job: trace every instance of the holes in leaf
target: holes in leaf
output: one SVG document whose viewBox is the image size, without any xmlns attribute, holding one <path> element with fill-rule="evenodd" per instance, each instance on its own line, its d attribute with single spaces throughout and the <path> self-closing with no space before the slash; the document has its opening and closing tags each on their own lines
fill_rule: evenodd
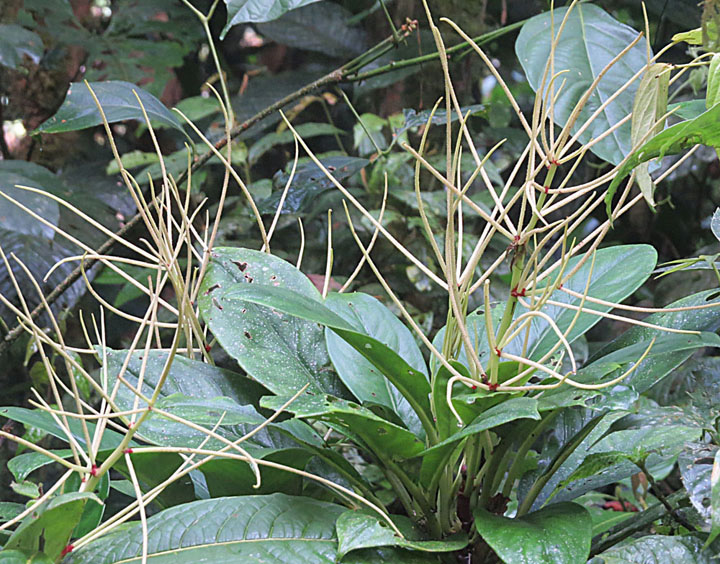
<svg viewBox="0 0 720 564">
<path fill-rule="evenodd" d="M 385 435 L 388 433 L 387 429 L 386 429 L 382 427 L 378 427 L 377 430 L 378 435 Z"/>
<path fill-rule="evenodd" d="M 247 331 L 244 331 L 244 336 L 248 339 L 252 339 L 252 338 L 251 334 Z"/>
<path fill-rule="evenodd" d="M 246 262 L 233 260 L 232 263 L 236 265 L 241 272 L 245 271 L 248 265 L 248 263 Z"/>
<path fill-rule="evenodd" d="M 705 301 L 712 301 L 720 297 L 720 292 L 713 292 L 713 293 L 708 295 L 705 299 Z"/>
<path fill-rule="evenodd" d="M 204 293 L 205 296 L 207 296 L 215 290 L 222 287 L 221 286 L 218 282 L 207 289 Z"/>
</svg>

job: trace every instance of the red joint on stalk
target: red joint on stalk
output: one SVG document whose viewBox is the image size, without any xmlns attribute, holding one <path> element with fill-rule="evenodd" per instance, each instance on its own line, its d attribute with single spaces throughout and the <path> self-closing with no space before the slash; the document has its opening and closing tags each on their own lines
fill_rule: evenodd
<svg viewBox="0 0 720 564">
<path fill-rule="evenodd" d="M 70 553 L 74 550 L 74 546 L 72 544 L 68 544 L 63 548 L 61 552 L 60 557 L 63 557 Z"/>
<path fill-rule="evenodd" d="M 471 388 L 473 390 L 477 390 L 477 386 L 476 385 L 472 385 Z"/>
<path fill-rule="evenodd" d="M 211 350 L 211 346 L 208 344 L 207 343 L 204 347 L 206 352 L 209 353 Z"/>
<path fill-rule="evenodd" d="M 93 464 L 90 470 L 90 472 L 91 476 L 96 477 L 98 472 L 98 468 L 96 464 Z"/>
<path fill-rule="evenodd" d="M 563 288 L 563 284 L 559 284 L 558 289 L 562 289 Z"/>
<path fill-rule="evenodd" d="M 488 391 L 492 392 L 496 391 L 499 386 L 499 383 L 489 383 L 488 386 Z"/>
<path fill-rule="evenodd" d="M 522 288 L 519 292 L 516 287 L 511 290 L 510 294 L 511 296 L 516 298 L 521 297 L 525 297 L 526 295 L 526 288 Z"/>
<path fill-rule="evenodd" d="M 131 454 L 133 453 L 133 449 L 132 448 L 128 448 L 123 451 L 125 455 L 126 454 Z"/>
<path fill-rule="evenodd" d="M 543 189 L 544 193 L 547 194 L 549 193 L 549 188 L 551 187 L 547 186 L 544 186 Z"/>
<path fill-rule="evenodd" d="M 502 353 L 502 350 L 496 347 L 495 348 L 494 350 L 497 356 L 500 357 Z"/>
</svg>

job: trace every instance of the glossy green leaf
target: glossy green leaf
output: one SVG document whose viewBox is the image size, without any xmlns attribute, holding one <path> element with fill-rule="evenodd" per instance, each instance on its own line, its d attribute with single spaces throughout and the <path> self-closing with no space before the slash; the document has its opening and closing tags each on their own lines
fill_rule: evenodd
<svg viewBox="0 0 720 564">
<path fill-rule="evenodd" d="M 376 367 L 401 393 L 421 419 L 428 424 L 430 416 L 429 396 L 430 388 L 426 374 L 415 369 L 393 350 L 376 339 L 363 333 L 362 329 L 351 324 L 318 301 L 284 288 L 274 287 L 249 286 L 245 285 L 230 291 L 228 299 L 240 299 L 250 301 L 270 307 L 277 311 L 281 311 L 329 327 Z M 357 322 L 356 318 L 350 318 L 353 322 Z"/>
<path fill-rule="evenodd" d="M 26 508 L 23 504 L 12 502 L 0 502 L 0 523 L 5 522 L 14 518 L 22 512 Z"/>
<path fill-rule="evenodd" d="M 203 318 L 219 342 L 250 376 L 274 393 L 285 395 L 293 393 L 309 382 L 313 390 L 344 396 L 344 387 L 327 367 L 330 362 L 326 348 L 323 330 L 316 324 L 246 300 L 230 296 L 229 291 L 236 295 L 238 284 L 244 284 L 248 288 L 280 287 L 297 293 L 313 303 L 322 297 L 311 281 L 294 266 L 274 256 L 256 251 L 236 248 L 214 248 L 206 275 L 203 281 L 198 302 Z"/>
<path fill-rule="evenodd" d="M 103 504 L 94 494 L 89 493 L 73 492 L 52 498 L 23 520 L 4 546 L 5 549 L 16 549 L 30 552 L 41 551 L 53 559 L 57 559 L 69 542 L 72 531 L 79 522 L 86 504 L 90 503 Z"/>
<path fill-rule="evenodd" d="M 274 20 L 258 24 L 258 30 L 264 37 L 290 47 L 321 53 L 327 57 L 348 58 L 361 54 L 367 47 L 366 32 L 362 27 L 352 26 L 348 23 L 353 13 L 343 6 L 330 2 L 306 3 L 301 7 L 291 11 Z M 289 0 L 294 3 L 299 0 Z"/>
<path fill-rule="evenodd" d="M 102 81 L 104 82 L 76 83 L 71 84 L 64 102 L 55 114 L 36 129 L 37 133 L 54 133 L 86 129 L 103 123 L 101 114 L 90 91 L 94 92 L 108 122 L 113 123 L 128 120 L 137 120 L 144 121 L 143 106 L 152 124 L 157 122 L 184 132 L 182 126 L 173 113 L 155 97 L 134 84 L 122 81 Z"/>
<path fill-rule="evenodd" d="M 670 562 L 680 564 L 712 564 L 715 560 L 714 551 L 702 549 L 702 543 L 699 539 L 688 536 L 676 536 L 648 535 L 623 544 L 619 545 L 604 552 L 591 560 L 589 564 L 650 564 Z"/>
<path fill-rule="evenodd" d="M 592 533 L 592 523 L 590 515 L 584 507 L 573 503 L 560 503 L 515 519 L 508 518 L 492 514 L 483 509 L 478 509 L 474 512 L 475 526 L 482 537 L 505 564 L 564 564 L 585 562 L 589 556 Z"/>
<path fill-rule="evenodd" d="M 35 470 L 53 462 L 54 461 L 41 452 L 30 451 L 15 456 L 7 462 L 7 466 L 16 481 L 23 481 Z M 69 449 L 51 451 L 59 457 L 66 458 L 72 455 L 72 451 Z"/>
<path fill-rule="evenodd" d="M 591 357 L 590 362 L 628 362 L 637 360 L 641 354 L 640 349 L 645 350 L 654 336 L 658 339 L 650 354 L 624 382 L 640 393 L 644 392 L 661 380 L 691 356 L 693 350 L 705 346 L 718 346 L 717 336 L 709 335 L 720 327 L 720 308 L 706 307 L 702 309 L 671 312 L 659 312 L 646 317 L 644 321 L 671 328 L 702 331 L 701 335 L 676 334 L 670 335 L 650 328 L 635 326 L 618 337 Z M 672 303 L 667 307 L 678 307 L 703 306 L 718 302 L 716 291 L 710 290 L 692 295 Z M 635 349 L 628 348 L 636 345 Z"/>
<path fill-rule="evenodd" d="M 378 416 L 368 409 L 357 404 L 330 396 L 306 392 L 285 409 L 301 418 L 318 419 L 335 423 L 361 439 L 372 450 L 399 460 L 411 458 L 418 455 L 424 449 L 424 444 L 413 433 Z M 287 401 L 290 397 L 273 396 L 262 398 L 261 406 L 276 410 Z"/>
<path fill-rule="evenodd" d="M 319 0 L 224 0 L 227 7 L 227 22 L 221 33 L 220 37 L 221 41 L 233 26 L 243 23 L 255 23 L 271 21 L 280 17 L 287 12 L 312 3 Z"/>
<path fill-rule="evenodd" d="M 681 122 L 668 128 L 651 138 L 629 156 L 619 169 L 609 186 L 606 198 L 606 207 L 609 214 L 612 204 L 612 199 L 620 183 L 639 165 L 656 158 L 661 158 L 667 155 L 675 155 L 698 144 L 720 148 L 720 131 L 716 126 L 720 116 L 720 104 L 717 104 L 694 119 Z"/>
<path fill-rule="evenodd" d="M 235 441 L 265 421 L 254 407 L 264 390 L 242 375 L 178 355 L 174 360 L 167 375 L 156 409 L 143 423 L 140 431 L 144 439 L 162 446 L 194 447 L 204 442 L 205 448 L 221 448 L 225 444 L 214 438 L 207 439 L 206 433 L 165 417 L 157 410 L 161 409 L 208 429 L 212 429 L 227 440 Z M 321 444 L 320 437 L 300 420 L 271 424 L 242 444 L 252 456 L 300 468 L 304 467 L 311 453 L 303 448 L 304 443 Z M 206 476 L 210 493 L 215 496 L 251 493 L 256 478 L 244 461 L 212 460 L 203 465 L 200 470 Z M 162 372 L 168 357 L 168 352 L 152 350 L 147 356 L 143 378 L 143 393 L 149 397 Z M 263 472 L 263 491 L 297 491 L 298 478 L 294 474 L 266 468 Z M 144 352 L 140 351 L 132 356 L 124 376 L 132 385 L 137 385 L 142 372 Z M 125 360 L 126 352 L 107 350 L 107 362 L 112 385 Z M 134 394 L 122 385 L 115 400 L 120 409 L 131 409 L 134 404 Z M 144 486 L 153 486 L 154 476 L 143 473 Z M 147 461 L 146 467 L 150 468 L 152 457 L 147 460 L 146 455 L 135 455 L 133 460 Z"/>
<path fill-rule="evenodd" d="M 720 101 L 720 54 L 715 53 L 711 59 L 708 71 L 706 94 L 706 109 L 710 108 Z"/>
<path fill-rule="evenodd" d="M 219 498 L 194 502 L 162 511 L 148 519 L 149 561 L 159 564 L 176 564 L 200 562 L 258 564 L 273 562 L 313 564 L 334 564 L 337 554 L 336 519 L 347 510 L 342 506 L 305 497 L 295 497 L 282 494 Z M 71 553 L 64 564 L 88 564 L 141 563 L 142 533 L 140 522 L 126 528 L 106 535 Z M 396 549 L 385 549 L 381 551 L 363 551 L 349 555 L 342 561 L 353 564 L 378 564 L 385 562 L 404 564 L 430 561 Z"/>
<path fill-rule="evenodd" d="M 409 403 L 398 390 L 373 363 L 355 349 L 336 333 L 330 329 L 326 329 L 325 336 L 329 354 L 338 375 L 353 394 L 363 404 L 377 404 L 388 408 L 397 414 L 410 430 L 419 436 L 423 435 L 421 423 Z M 331 292 L 324 301 L 327 307 L 355 327 L 362 328 L 365 334 L 375 339 L 396 353 L 415 370 L 427 376 L 427 369 L 423 356 L 414 339 L 412 334 L 398 318 L 376 299 L 366 294 L 358 293 L 340 294 Z"/>
<path fill-rule="evenodd" d="M 389 546 L 393 546 L 426 552 L 452 552 L 461 550 L 467 546 L 468 542 L 467 535 L 462 533 L 444 540 L 424 540 L 405 538 L 398 537 L 389 526 L 375 515 L 371 515 L 357 511 L 347 511 L 337 519 L 336 526 L 338 541 L 338 559 L 342 559 L 348 553 L 359 549 Z"/>
<path fill-rule="evenodd" d="M 15 69 L 22 64 L 24 56 L 27 56 L 33 63 L 37 64 L 42 56 L 44 50 L 42 40 L 37 34 L 18 25 L 12 24 L 0 24 L 0 65 Z"/>
<path fill-rule="evenodd" d="M 608 64 L 638 36 L 637 31 L 619 22 L 599 7 L 591 4 L 575 5 L 566 20 L 565 26 L 555 49 L 555 59 L 552 73 L 568 72 L 553 82 L 553 96 L 562 87 L 554 107 L 554 119 L 559 126 L 565 125 L 579 100 Z M 542 85 L 543 77 L 550 58 L 551 42 L 566 14 L 568 8 L 559 8 L 551 12 L 546 12 L 532 18 L 522 27 L 515 44 L 516 53 L 532 88 L 537 91 Z M 577 132 L 597 109 L 620 90 L 622 86 L 648 63 L 645 45 L 638 43 L 617 63 L 608 69 L 591 94 L 572 129 L 573 133 Z M 578 138 L 584 144 L 598 137 L 631 113 L 637 85 L 633 83 L 604 108 Z M 631 150 L 630 125 L 626 123 L 589 149 L 602 159 L 618 165 Z M 545 81 L 545 89 L 553 74 L 549 73 Z"/>
<path fill-rule="evenodd" d="M 39 215 L 52 225 L 57 226 L 60 218 L 60 212 L 59 205 L 50 198 L 37 193 L 25 190 L 16 186 L 25 186 L 45 190 L 45 187 L 30 177 L 6 170 L 0 169 L 0 192 L 17 201 Z M 35 236 L 40 236 L 46 239 L 53 239 L 55 232 L 51 227 L 32 217 L 4 196 L 0 196 L 0 225 L 5 229 Z"/>
</svg>

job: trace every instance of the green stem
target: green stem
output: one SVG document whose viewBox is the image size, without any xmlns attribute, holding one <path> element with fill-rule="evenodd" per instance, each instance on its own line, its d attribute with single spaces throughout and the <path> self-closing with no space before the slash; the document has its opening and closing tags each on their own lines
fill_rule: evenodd
<svg viewBox="0 0 720 564">
<path fill-rule="evenodd" d="M 534 482 L 526 496 L 518 507 L 517 516 L 520 517 L 526 514 L 531 508 L 535 500 L 545 486 L 556 472 L 596 426 L 602 420 L 603 416 L 598 416 L 589 423 L 571 439 L 569 443 L 559 452 L 542 475 Z"/>
<path fill-rule="evenodd" d="M 532 430 L 521 444 L 517 451 L 513 462 L 508 471 L 505 483 L 502 492 L 505 497 L 509 497 L 518 473 L 521 468 L 527 453 L 542 432 L 544 431 L 560 412 L 560 409 L 554 410 L 539 423 Z"/>
<path fill-rule="evenodd" d="M 496 475 L 501 465 L 502 460 L 505 458 L 505 454 L 509 446 L 506 441 L 502 441 L 494 450 L 491 455 L 487 472 L 485 474 L 483 481 L 482 489 L 478 503 L 478 507 L 486 507 L 489 501 L 491 496 L 494 492 L 493 486 L 496 481 Z"/>
</svg>

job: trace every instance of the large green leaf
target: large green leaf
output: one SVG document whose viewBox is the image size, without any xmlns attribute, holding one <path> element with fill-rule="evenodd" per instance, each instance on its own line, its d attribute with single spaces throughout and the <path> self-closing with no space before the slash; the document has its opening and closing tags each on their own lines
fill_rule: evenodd
<svg viewBox="0 0 720 564">
<path fill-rule="evenodd" d="M 42 39 L 37 34 L 18 25 L 12 24 L 0 24 L 0 65 L 12 68 L 17 68 L 23 61 L 23 57 L 26 56 L 34 63 L 38 63 L 43 53 L 43 46 Z"/>
<path fill-rule="evenodd" d="M 586 509 L 578 504 L 570 503 L 556 504 L 516 519 L 512 519 L 492 514 L 480 508 L 474 512 L 475 526 L 482 537 L 505 564 L 564 564 L 585 562 L 589 556 L 592 534 L 592 520 Z"/>
<path fill-rule="evenodd" d="M 221 33 L 220 37 L 221 41 L 233 26 L 243 23 L 254 23 L 267 22 L 278 18 L 289 11 L 312 3 L 319 0 L 225 0 L 227 7 L 227 22 Z"/>
<path fill-rule="evenodd" d="M 376 516 L 356 511 L 349 511 L 344 513 L 337 519 L 336 526 L 338 541 L 338 558 L 342 559 L 348 553 L 359 549 L 389 546 L 394 546 L 426 552 L 453 552 L 463 549 L 468 543 L 467 535 L 462 533 L 441 541 L 418 539 L 416 534 L 411 537 L 403 530 L 406 538 L 401 538 L 394 533 L 387 524 Z"/>
<path fill-rule="evenodd" d="M 230 497 L 198 501 L 166 510 L 148 519 L 148 538 L 149 560 L 157 564 L 174 564 L 203 562 L 256 564 L 280 562 L 311 564 L 335 564 L 337 554 L 336 519 L 347 510 L 342 506 L 307 498 L 274 494 L 262 496 Z M 142 542 L 142 526 L 138 523 L 121 530 L 108 534 L 71 553 L 65 564 L 92 564 L 137 563 L 141 562 Z M 389 562 L 406 563 L 431 561 L 400 550 L 386 549 L 381 552 L 365 551 L 350 555 L 343 562 L 362 564 Z"/>
<path fill-rule="evenodd" d="M 547 89 L 553 74 L 568 71 L 553 82 L 553 97 L 562 87 L 554 107 L 554 121 L 562 127 L 566 124 L 577 103 L 611 60 L 630 44 L 638 35 L 637 31 L 617 21 L 601 8 L 591 4 L 579 4 L 572 9 L 555 49 L 554 65 L 548 73 L 543 86 Z M 546 12 L 531 19 L 523 26 L 516 41 L 516 53 L 532 88 L 537 91 L 542 85 L 544 73 L 550 59 L 551 44 L 567 12 L 567 8 L 558 8 L 551 12 Z M 644 44 L 638 43 L 607 71 L 591 94 L 572 129 L 574 134 L 598 108 L 618 92 L 625 83 L 647 64 L 647 54 Z M 579 137 L 579 141 L 584 144 L 598 137 L 631 113 L 638 84 L 636 81 L 617 96 L 599 115 Z M 590 149 L 601 158 L 618 165 L 631 150 L 630 123 L 625 123 Z"/>
<path fill-rule="evenodd" d="M 53 226 L 58 226 L 60 215 L 59 205 L 51 199 L 40 194 L 21 189 L 15 186 L 26 186 L 45 190 L 45 187 L 36 182 L 33 178 L 4 169 L 0 169 L 0 191 L 38 214 Z M 52 227 L 48 226 L 31 216 L 5 197 L 0 197 L 0 225 L 5 229 L 35 236 L 40 236 L 46 239 L 53 239 L 55 232 Z"/>
<path fill-rule="evenodd" d="M 85 507 L 88 502 L 99 504 L 103 503 L 93 494 L 89 493 L 73 492 L 52 498 L 23 520 L 5 544 L 3 549 L 15 549 L 31 552 L 40 551 L 55 559 L 59 557 L 64 548 L 68 545 L 72 532 L 81 519 Z"/>
<path fill-rule="evenodd" d="M 265 421 L 254 407 L 263 391 L 259 386 L 242 375 L 178 355 L 171 365 L 156 407 L 207 429 L 212 429 L 227 440 L 235 441 Z M 243 448 L 256 457 L 302 469 L 313 453 L 302 448 L 304 443 L 322 444 L 319 436 L 307 425 L 299 420 L 270 424 L 243 443 Z M 165 417 L 155 410 L 143 423 L 138 431 L 144 439 L 162 446 L 196 447 L 203 443 L 205 448 L 222 448 L 226 444 L 215 438 L 207 439 L 206 433 Z M 207 479 L 210 494 L 214 496 L 251 494 L 255 478 L 247 463 L 235 460 L 214 460 L 202 465 L 201 470 Z M 168 357 L 167 352 L 153 350 L 148 353 L 143 374 L 143 352 L 136 352 L 131 358 L 124 376 L 127 381 L 136 386 L 142 373 L 143 393 L 147 396 L 151 395 Z M 299 481 L 296 475 L 274 469 L 264 469 L 262 488 L 259 493 L 277 491 L 297 492 Z M 126 352 L 107 350 L 107 357 L 110 385 L 114 383 L 126 356 Z M 120 409 L 132 409 L 135 395 L 122 384 L 115 399 Z M 151 476 L 143 476 L 146 486 L 152 485 Z"/>
<path fill-rule="evenodd" d="M 666 327 L 705 332 L 698 336 L 678 334 L 670 336 L 666 333 L 651 328 L 636 326 L 627 331 L 592 356 L 590 362 L 612 362 L 616 359 L 624 359 L 623 362 L 635 361 L 641 355 L 637 352 L 645 349 L 653 338 L 658 338 L 656 345 L 660 351 L 664 342 L 669 344 L 667 350 L 649 355 L 623 383 L 642 393 L 660 381 L 691 356 L 693 350 L 703 346 L 719 346 L 716 337 L 706 333 L 713 332 L 720 328 L 720 307 L 703 307 L 703 309 L 668 312 L 659 312 L 646 317 L 645 321 Z M 709 290 L 692 295 L 674 302 L 667 307 L 680 307 L 707 306 L 713 303 L 720 303 L 717 299 L 717 291 Z M 627 348 L 637 344 L 636 350 Z"/>
<path fill-rule="evenodd" d="M 246 300 L 230 296 L 228 292 L 237 293 L 238 284 L 244 284 L 248 288 L 281 288 L 288 289 L 320 304 L 321 296 L 310 280 L 292 265 L 275 256 L 247 249 L 231 248 L 215 248 L 212 253 L 210 265 L 204 278 L 198 302 L 202 316 L 219 342 L 250 376 L 276 394 L 291 394 L 309 382 L 312 390 L 345 396 L 344 388 L 328 367 L 329 361 L 322 328 L 316 324 Z"/>
<path fill-rule="evenodd" d="M 366 33 L 362 27 L 353 27 L 347 23 L 353 14 L 343 6 L 330 2 L 307 3 L 303 7 L 291 11 L 272 21 L 258 24 L 258 29 L 263 36 L 284 45 L 291 47 L 323 53 L 327 57 L 347 58 L 361 54 L 366 48 Z"/>
<path fill-rule="evenodd" d="M 125 81 L 103 81 L 105 82 L 77 83 L 71 84 L 64 102 L 55 114 L 37 128 L 35 132 L 54 133 L 85 129 L 103 123 L 101 114 L 91 93 L 90 88 L 97 98 L 108 122 L 113 123 L 131 119 L 144 121 L 142 107 L 146 111 L 151 122 L 157 122 L 184 132 L 182 126 L 173 113 L 156 98 L 136 85 Z"/>
<path fill-rule="evenodd" d="M 374 338 L 365 334 L 362 329 L 351 324 L 318 301 L 284 288 L 267 286 L 253 286 L 243 285 L 231 290 L 228 298 L 245 300 L 271 307 L 276 311 L 284 312 L 329 327 L 369 361 L 398 389 L 422 420 L 429 422 L 430 412 L 429 399 L 430 387 L 426 375 L 411 366 L 393 350 Z M 349 318 L 353 323 L 358 321 L 353 318 Z"/>
<path fill-rule="evenodd" d="M 327 395 L 320 395 L 306 392 L 285 409 L 290 412 L 295 413 L 297 417 L 319 419 L 334 423 L 345 429 L 350 433 L 359 437 L 373 451 L 398 460 L 415 457 L 423 450 L 424 444 L 413 433 L 378 416 L 368 409 L 357 404 Z M 276 410 L 290 398 L 279 396 L 264 397 L 260 405 Z"/>
<path fill-rule="evenodd" d="M 409 403 L 398 390 L 373 364 L 331 329 L 326 329 L 325 335 L 330 357 L 339 376 L 351 392 L 364 404 L 378 404 L 386 407 L 398 415 L 408 428 L 418 435 L 423 436 L 421 423 Z M 366 294 L 358 293 L 344 294 L 330 293 L 325 300 L 326 306 L 354 326 L 363 328 L 365 334 L 374 338 L 395 352 L 415 370 L 427 376 L 427 368 L 422 354 L 409 330 L 398 318 L 376 299 Z"/>
<path fill-rule="evenodd" d="M 720 104 L 715 104 L 714 106 L 693 119 L 681 122 L 664 130 L 650 139 L 630 155 L 620 168 L 611 183 L 606 196 L 606 206 L 609 213 L 611 208 L 613 196 L 621 182 L 639 165 L 655 158 L 661 158 L 666 155 L 675 155 L 700 143 L 720 149 L 720 132 L 716 126 L 720 117 Z"/>
<path fill-rule="evenodd" d="M 715 552 L 711 550 L 704 550 L 702 541 L 693 537 L 649 535 L 609 549 L 591 560 L 589 564 L 654 564 L 659 563 L 688 564 L 710 564 L 715 561 Z"/>
</svg>

